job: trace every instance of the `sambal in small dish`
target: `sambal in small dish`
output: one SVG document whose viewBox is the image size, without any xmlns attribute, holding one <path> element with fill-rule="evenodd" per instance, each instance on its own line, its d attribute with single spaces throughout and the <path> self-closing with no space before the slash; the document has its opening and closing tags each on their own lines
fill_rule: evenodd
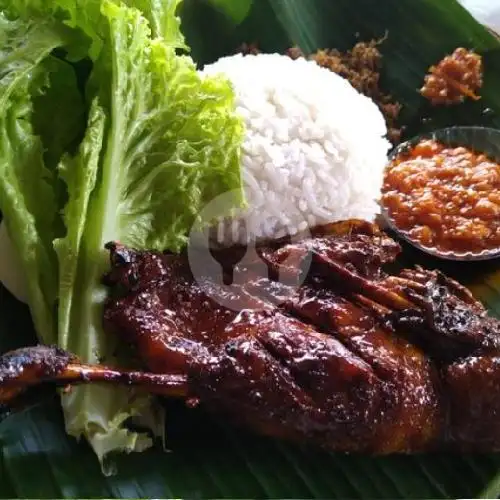
<svg viewBox="0 0 500 500">
<path fill-rule="evenodd" d="M 471 147 L 447 144 L 431 136 L 398 149 L 385 171 L 382 201 L 389 222 L 403 237 L 429 253 L 450 259 L 464 260 L 492 258 L 500 252 L 500 164 L 486 154 Z"/>
</svg>

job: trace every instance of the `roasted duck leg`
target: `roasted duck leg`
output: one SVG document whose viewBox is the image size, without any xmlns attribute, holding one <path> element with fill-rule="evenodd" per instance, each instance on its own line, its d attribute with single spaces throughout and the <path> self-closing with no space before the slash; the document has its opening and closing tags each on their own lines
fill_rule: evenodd
<svg viewBox="0 0 500 500">
<path fill-rule="evenodd" d="M 105 383 L 120 384 L 145 387 L 147 391 L 173 397 L 178 396 L 183 397 L 187 394 L 186 377 L 181 375 L 174 375 L 156 374 L 139 371 L 118 370 L 99 365 L 92 365 L 81 363 L 72 355 L 55 346 L 37 346 L 12 351 L 2 356 L 0 367 L 0 404 L 13 401 L 29 388 L 48 382 L 55 385 L 64 386 L 86 383 Z"/>
<path fill-rule="evenodd" d="M 335 451 L 379 454 L 410 453 L 440 449 L 488 451 L 500 449 L 500 322 L 490 316 L 465 288 L 438 273 L 415 269 L 388 276 L 381 267 L 395 260 L 400 247 L 375 227 L 361 222 L 334 224 L 295 244 L 283 242 L 258 248 L 255 269 L 251 262 L 233 265 L 230 273 L 240 278 L 229 287 L 208 275 L 194 278 L 187 256 L 135 251 L 110 243 L 111 270 L 104 280 L 112 292 L 104 311 L 104 329 L 133 346 L 145 364 L 143 373 L 79 364 L 73 357 L 57 350 L 42 347 L 18 351 L 0 358 L 0 403 L 9 404 L 29 386 L 49 381 L 62 385 L 80 383 L 112 383 L 133 384 L 154 393 L 186 399 L 192 405 L 198 403 L 215 414 L 260 433 L 294 441 L 312 443 Z M 261 273 L 263 261 L 268 273 Z"/>
</svg>

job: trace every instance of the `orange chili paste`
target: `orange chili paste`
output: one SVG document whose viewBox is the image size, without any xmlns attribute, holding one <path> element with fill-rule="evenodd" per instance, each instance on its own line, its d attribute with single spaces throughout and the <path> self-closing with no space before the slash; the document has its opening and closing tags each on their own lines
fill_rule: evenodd
<svg viewBox="0 0 500 500">
<path fill-rule="evenodd" d="M 394 225 L 408 237 L 425 247 L 436 249 L 440 251 L 458 253 L 471 252 L 475 253 L 500 247 L 500 165 L 484 155 L 463 147 L 448 147 L 433 140 L 425 140 L 397 155 L 387 168 L 385 174 L 382 200 Z"/>
</svg>

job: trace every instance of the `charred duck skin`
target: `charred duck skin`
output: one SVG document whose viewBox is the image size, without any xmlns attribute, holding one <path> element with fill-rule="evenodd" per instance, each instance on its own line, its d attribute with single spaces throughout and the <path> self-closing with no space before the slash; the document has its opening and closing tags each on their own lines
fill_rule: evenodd
<svg viewBox="0 0 500 500">
<path fill-rule="evenodd" d="M 187 391 L 186 386 L 186 377 L 178 375 L 158 374 L 136 371 L 117 370 L 103 366 L 86 364 L 79 362 L 76 357 L 55 346 L 38 346 L 12 351 L 2 356 L 0 366 L 0 405 L 13 402 L 31 387 L 47 383 L 63 386 L 85 383 L 110 383 L 144 387 L 150 392 L 171 396 L 184 396 Z"/>
<path fill-rule="evenodd" d="M 258 248 L 258 262 L 267 266 L 265 277 L 249 262 L 239 269 L 239 283 L 227 288 L 207 276 L 194 279 L 186 256 L 134 251 L 115 244 L 110 244 L 111 270 L 105 279 L 112 292 L 104 313 L 105 329 L 135 347 L 144 364 L 144 372 L 135 372 L 83 365 L 65 353 L 42 346 L 8 354 L 0 360 L 0 403 L 9 404 L 28 386 L 50 380 L 61 385 L 96 382 L 134 384 L 154 393 L 183 398 L 235 423 L 266 435 L 319 445 L 335 451 L 379 454 L 420 452 L 444 448 L 483 451 L 500 449 L 500 356 L 500 325 L 466 289 L 441 274 L 420 269 L 402 271 L 392 276 L 383 272 L 382 266 L 395 260 L 400 250 L 398 245 L 370 224 L 356 222 L 333 225 L 298 243 L 284 243 Z"/>
</svg>

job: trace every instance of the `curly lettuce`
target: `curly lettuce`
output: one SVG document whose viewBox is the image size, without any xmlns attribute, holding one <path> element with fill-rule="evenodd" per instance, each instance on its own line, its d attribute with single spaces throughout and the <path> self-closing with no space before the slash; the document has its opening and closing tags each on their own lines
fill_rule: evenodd
<svg viewBox="0 0 500 500">
<path fill-rule="evenodd" d="M 5 110 L 19 105 L 21 110 L 33 109 L 33 91 L 28 85 L 4 96 L 7 107 L 0 109 L 0 139 L 12 142 L 11 150 L 0 151 L 0 203 L 16 252 L 23 256 L 23 270 L 29 278 L 29 304 L 36 319 L 37 334 L 44 343 L 56 339 L 58 344 L 88 362 L 120 362 L 114 358 L 116 340 L 102 332 L 102 307 L 107 293 L 100 281 L 109 266 L 104 244 L 114 239 L 138 248 L 179 250 L 186 242 L 187 234 L 206 204 L 221 193 L 234 192 L 234 207 L 244 203 L 240 174 L 240 149 L 244 133 L 242 121 L 235 112 L 233 90 L 223 77 L 201 78 L 192 59 L 175 52 L 185 47 L 176 10 L 181 0 L 142 0 L 122 2 L 111 0 L 15 0 L 9 3 L 9 22 L 26 31 L 47 25 L 47 43 L 30 53 L 32 75 L 55 73 L 72 88 L 57 87 L 65 97 L 85 87 L 85 129 L 69 136 L 54 133 L 45 138 L 44 119 L 48 125 L 53 114 L 49 106 L 39 106 L 39 121 L 30 116 L 22 120 L 27 128 L 20 137 L 18 127 L 8 128 L 11 121 Z M 148 437 L 128 430 L 125 422 L 132 416 L 152 417 L 151 400 L 124 388 L 80 387 L 62 396 L 67 432 L 76 437 L 84 436 L 101 459 L 111 450 L 140 451 L 152 444 Z M 64 66 L 86 58 L 93 63 L 90 75 L 83 86 L 70 79 L 64 70 L 53 70 L 53 50 L 64 48 Z M 31 144 L 36 163 L 21 155 L 22 145 Z M 26 182 L 26 178 L 43 185 L 43 194 Z M 70 117 L 79 114 L 71 108 L 67 124 L 79 122 Z M 14 53 L 9 55 L 16 69 L 20 59 Z M 5 29 L 0 35 L 15 40 Z M 41 37 L 36 36 L 32 42 L 41 45 Z M 0 90 L 4 79 L 0 64 Z M 73 148 L 76 133 L 78 146 Z"/>
<path fill-rule="evenodd" d="M 51 52 L 56 48 L 67 43 L 70 38 L 64 28 L 49 20 L 30 21 L 10 20 L 0 13 L 0 209 L 15 249 L 23 268 L 27 289 L 34 324 L 44 342 L 55 342 L 57 337 L 57 322 L 55 310 L 58 289 L 56 256 L 53 251 L 52 242 L 57 235 L 59 209 L 63 200 L 58 198 L 57 182 L 55 168 L 58 158 L 78 135 L 83 115 L 83 105 L 77 91 L 74 71 L 67 63 L 51 56 Z M 50 123 L 56 106 L 67 115 L 67 124 Z M 64 94 L 56 105 L 55 98 L 62 89 Z M 37 135 L 37 128 L 46 128 L 43 135 Z M 45 153 L 50 146 L 52 155 Z"/>
</svg>

